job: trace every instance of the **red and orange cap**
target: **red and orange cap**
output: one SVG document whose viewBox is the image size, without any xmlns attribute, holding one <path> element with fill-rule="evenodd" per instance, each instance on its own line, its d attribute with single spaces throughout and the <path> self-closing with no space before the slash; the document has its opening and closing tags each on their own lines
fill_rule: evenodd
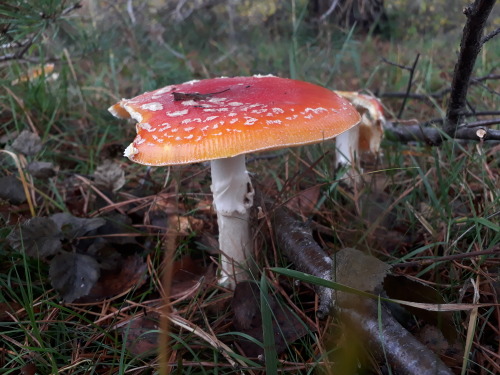
<svg viewBox="0 0 500 375">
<path fill-rule="evenodd" d="M 360 122 L 360 115 L 350 103 L 328 89 L 305 82 L 271 76 L 254 76 L 248 77 L 220 78 L 192 81 L 177 85 L 172 85 L 140 95 L 132 99 L 124 99 L 108 109 L 117 117 L 137 119 L 137 136 L 125 152 L 125 156 L 138 163 L 148 165 L 162 165 L 185 164 L 235 156 L 256 151 L 277 149 L 292 146 L 310 144 L 333 138 Z"/>
</svg>

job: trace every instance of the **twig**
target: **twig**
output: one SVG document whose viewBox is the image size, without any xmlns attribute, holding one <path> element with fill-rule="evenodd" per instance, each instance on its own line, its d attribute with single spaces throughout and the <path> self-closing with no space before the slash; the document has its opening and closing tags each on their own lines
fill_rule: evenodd
<svg viewBox="0 0 500 375">
<path fill-rule="evenodd" d="M 491 32 L 484 37 L 482 38 L 481 43 L 483 44 L 487 42 L 491 39 L 500 34 L 500 27 L 495 30 Z"/>
<path fill-rule="evenodd" d="M 451 87 L 447 87 L 438 91 L 426 94 L 411 93 L 403 92 L 387 92 L 379 93 L 375 92 L 375 96 L 382 98 L 406 98 L 420 100 L 429 100 L 429 98 L 440 99 L 446 96 L 451 91 Z M 470 85 L 478 85 L 484 81 L 491 80 L 495 80 L 500 79 L 500 75 L 496 74 L 489 74 L 484 76 L 471 78 Z M 385 61 L 392 65 L 399 66 L 399 65 Z"/>
<path fill-rule="evenodd" d="M 490 116 L 500 116 L 500 111 L 480 111 L 476 112 L 470 112 L 464 113 L 464 117 L 469 117 Z M 442 118 L 433 118 L 419 125 L 424 127 L 442 123 L 446 120 Z M 399 122 L 397 121 L 393 121 L 393 124 L 397 124 Z M 464 124 L 459 125 L 463 127 Z"/>
<path fill-rule="evenodd" d="M 427 127 L 420 125 L 411 125 L 407 126 L 402 126 L 390 127 L 386 129 L 387 138 L 403 142 L 423 141 L 432 146 L 437 146 L 441 144 L 443 139 L 443 133 L 441 130 L 434 127 Z M 500 141 L 500 130 L 491 129 L 479 126 L 480 127 L 470 127 L 465 126 L 457 128 L 454 138 L 463 140 L 488 141 Z"/>
<path fill-rule="evenodd" d="M 320 23 L 321 22 L 328 18 L 329 15 L 334 11 L 338 4 L 339 0 L 333 0 L 329 8 L 319 19 Z"/>
<path fill-rule="evenodd" d="M 61 16 L 65 16 L 69 14 L 75 10 L 82 8 L 82 3 L 83 2 L 79 1 L 74 4 L 70 6 L 69 6 L 63 10 L 62 11 L 60 14 Z"/>
<path fill-rule="evenodd" d="M 410 70 L 411 68 L 411 67 L 404 65 L 396 63 L 386 59 L 385 57 L 382 57 L 381 60 L 389 65 L 391 65 L 399 68 L 405 70 Z"/>
<path fill-rule="evenodd" d="M 488 126 L 490 126 L 500 124 L 500 119 L 492 119 L 490 120 L 486 120 L 478 121 L 467 123 L 460 124 L 459 127 L 460 128 L 464 127 L 473 128 Z"/>
<path fill-rule="evenodd" d="M 416 67 L 417 66 L 420 55 L 421 54 L 417 53 L 416 57 L 411 67 L 406 67 L 404 68 L 410 71 L 410 75 L 405 95 L 398 114 L 396 118 L 401 118 L 406 105 L 408 98 L 409 93 L 410 95 L 411 88 L 413 84 L 413 79 Z"/>
<path fill-rule="evenodd" d="M 462 37 L 459 57 L 454 71 L 450 95 L 450 101 L 448 105 L 446 116 L 446 120 L 443 127 L 444 132 L 453 138 L 457 130 L 458 125 L 462 122 L 463 117 L 466 107 L 466 96 L 475 62 L 482 46 L 482 37 L 486 21 L 496 1 L 497 0 L 476 0 L 473 4 L 468 6 L 463 10 L 467 18 Z M 439 142 L 441 144 L 442 138 Z"/>
</svg>

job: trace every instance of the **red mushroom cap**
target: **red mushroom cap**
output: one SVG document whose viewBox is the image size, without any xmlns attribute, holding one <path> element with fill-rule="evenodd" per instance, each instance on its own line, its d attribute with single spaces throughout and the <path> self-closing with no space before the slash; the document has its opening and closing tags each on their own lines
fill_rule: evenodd
<svg viewBox="0 0 500 375">
<path fill-rule="evenodd" d="M 360 120 L 359 114 L 349 102 L 328 89 L 305 82 L 271 76 L 255 76 L 249 77 L 219 78 L 188 82 L 169 86 L 128 99 L 124 99 L 108 109 L 114 116 L 125 118 L 133 118 L 138 121 L 136 137 L 124 154 L 135 162 L 148 165 L 162 165 L 185 164 L 229 157 L 261 150 L 269 150 L 314 143 L 333 138 L 357 124 Z"/>
</svg>

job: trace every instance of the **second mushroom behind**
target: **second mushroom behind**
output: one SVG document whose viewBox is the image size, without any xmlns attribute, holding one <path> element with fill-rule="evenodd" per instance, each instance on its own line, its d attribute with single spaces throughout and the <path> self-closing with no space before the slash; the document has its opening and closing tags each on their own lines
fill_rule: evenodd
<svg viewBox="0 0 500 375">
<path fill-rule="evenodd" d="M 358 124 L 361 116 L 350 103 L 328 89 L 305 82 L 271 76 L 253 76 L 249 77 L 220 78 L 192 81 L 147 92 L 132 99 L 124 99 L 108 109 L 116 117 L 136 119 L 137 136 L 125 151 L 125 156 L 140 164 L 158 166 L 186 164 L 211 160 L 213 203 L 218 218 L 219 234 L 219 247 L 222 254 L 220 282 L 230 287 L 249 276 L 246 271 L 252 248 L 252 240 L 249 222 L 249 210 L 253 204 L 253 188 L 245 166 L 245 154 L 263 150 L 273 150 L 288 147 L 316 143 L 331 139 Z"/>
</svg>

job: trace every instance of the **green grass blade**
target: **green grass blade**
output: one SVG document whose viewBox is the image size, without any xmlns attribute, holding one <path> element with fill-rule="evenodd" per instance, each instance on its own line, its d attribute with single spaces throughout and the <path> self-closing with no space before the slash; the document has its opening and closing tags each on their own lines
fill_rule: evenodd
<svg viewBox="0 0 500 375">
<path fill-rule="evenodd" d="M 278 365 L 276 347 L 274 338 L 273 319 L 273 313 L 269 302 L 267 280 L 264 273 L 261 278 L 260 287 L 260 294 L 261 310 L 263 334 L 264 351 L 265 359 L 266 374 L 271 375 L 278 375 Z"/>
</svg>

